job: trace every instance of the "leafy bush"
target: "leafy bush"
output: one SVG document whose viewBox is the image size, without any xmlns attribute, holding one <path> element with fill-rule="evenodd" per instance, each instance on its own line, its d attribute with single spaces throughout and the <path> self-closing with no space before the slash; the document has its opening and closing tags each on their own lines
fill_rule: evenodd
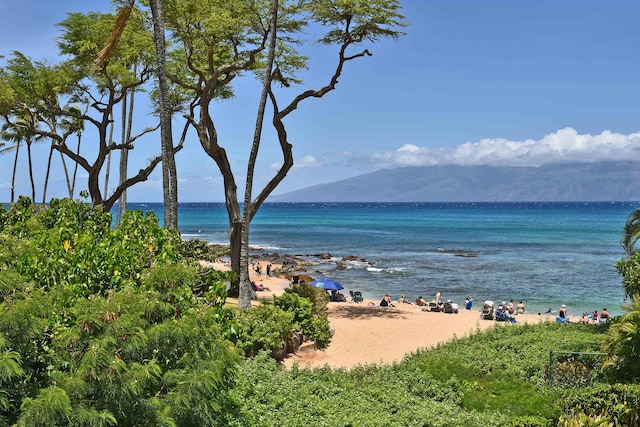
<svg viewBox="0 0 640 427">
<path fill-rule="evenodd" d="M 604 365 L 604 369 L 606 374 L 615 379 L 622 381 L 640 382 L 640 353 L 638 350 L 640 347 L 640 299 L 635 299 L 622 317 L 614 319 L 608 324 L 608 329 L 602 344 L 602 349 L 607 355 Z"/>
<path fill-rule="evenodd" d="M 237 346 L 242 349 L 247 357 L 251 357 L 255 356 L 262 351 L 266 351 L 276 358 L 280 358 L 284 357 L 285 347 L 286 341 L 294 336 L 296 326 L 294 320 L 294 314 L 283 310 L 278 307 L 271 304 L 261 304 L 261 305 L 239 313 L 238 320 L 240 329 Z"/>
<path fill-rule="evenodd" d="M 124 216 L 120 227 L 114 230 L 110 228 L 111 216 L 98 208 L 94 208 L 85 203 L 66 199 L 60 200 L 52 199 L 49 209 L 36 210 L 27 199 L 22 199 L 8 210 L 9 224 L 5 229 L 6 234 L 29 239 L 30 243 L 23 248 L 19 245 L 0 256 L 0 260 L 8 259 L 11 252 L 18 257 L 5 262 L 23 275 L 45 288 L 69 284 L 77 296 L 85 296 L 118 288 L 128 281 L 139 282 L 140 271 L 154 263 L 160 263 L 178 260 L 179 236 L 176 231 L 166 230 L 159 226 L 157 217 L 151 212 L 144 214 L 140 211 L 128 211 Z M 30 226 L 20 226 L 20 221 L 28 222 Z M 6 240 L 12 237 L 2 236 Z"/>
<path fill-rule="evenodd" d="M 214 244 L 201 239 L 194 238 L 190 239 L 182 240 L 180 246 L 180 252 L 184 258 L 190 258 L 196 260 L 200 260 L 214 262 L 216 259 L 229 253 L 228 247 L 222 247 L 219 245 Z"/>
<path fill-rule="evenodd" d="M 306 319 L 302 326 L 305 334 L 307 334 L 310 340 L 314 341 L 317 348 L 325 348 L 329 343 L 332 335 L 328 318 L 328 311 L 327 306 L 329 299 L 325 291 L 314 287 L 306 283 L 300 283 L 289 286 L 282 297 L 289 295 L 296 295 L 311 302 L 311 317 Z"/>
<path fill-rule="evenodd" d="M 584 388 L 569 389 L 563 398 L 562 404 L 566 419 L 571 419 L 572 413 L 576 418 L 585 417 L 606 417 L 614 427 L 640 426 L 640 384 L 610 384 L 600 383 Z M 595 424 L 583 424 L 587 425 L 597 425 Z"/>
</svg>

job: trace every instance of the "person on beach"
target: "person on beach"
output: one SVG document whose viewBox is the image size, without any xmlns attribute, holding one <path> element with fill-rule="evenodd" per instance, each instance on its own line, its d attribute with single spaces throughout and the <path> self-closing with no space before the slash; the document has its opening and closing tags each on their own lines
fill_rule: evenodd
<svg viewBox="0 0 640 427">
<path fill-rule="evenodd" d="M 511 315 L 514 314 L 515 310 L 514 304 L 514 300 L 512 299 L 511 299 L 507 306 L 508 313 Z"/>
<path fill-rule="evenodd" d="M 563 319 L 567 318 L 566 307 L 566 305 L 564 304 L 562 304 L 560 309 L 558 313 L 558 317 Z"/>
<path fill-rule="evenodd" d="M 395 307 L 395 306 L 392 302 L 388 294 L 385 294 L 385 295 L 382 299 L 379 305 L 381 306 L 379 307 Z"/>
<path fill-rule="evenodd" d="M 267 264 L 266 269 L 266 274 L 267 276 L 271 276 L 272 264 Z"/>
<path fill-rule="evenodd" d="M 578 323 L 585 324 L 589 324 L 589 316 L 587 312 L 585 310 L 582 315 L 578 321 Z"/>
<path fill-rule="evenodd" d="M 437 292 L 435 296 L 435 301 L 439 303 L 440 301 L 441 303 L 441 299 L 443 291 L 441 290 Z"/>
<path fill-rule="evenodd" d="M 524 314 L 525 312 L 525 306 L 522 300 L 520 300 L 518 304 L 516 306 L 516 314 Z"/>
<path fill-rule="evenodd" d="M 407 304 L 412 304 L 406 297 L 405 295 L 401 295 L 399 299 L 398 298 L 398 303 Z"/>
<path fill-rule="evenodd" d="M 470 296 L 466 298 L 465 303 L 465 309 L 467 310 L 471 310 L 473 303 L 473 298 Z"/>
<path fill-rule="evenodd" d="M 598 324 L 599 315 L 597 311 L 598 310 L 595 310 L 591 317 L 593 325 L 594 324 Z"/>
<path fill-rule="evenodd" d="M 609 314 L 606 308 L 603 308 L 603 309 L 600 314 L 600 323 L 606 323 L 609 317 Z"/>
<path fill-rule="evenodd" d="M 416 305 L 421 306 L 426 306 L 429 304 L 424 300 L 423 296 L 419 296 L 416 300 Z"/>
</svg>

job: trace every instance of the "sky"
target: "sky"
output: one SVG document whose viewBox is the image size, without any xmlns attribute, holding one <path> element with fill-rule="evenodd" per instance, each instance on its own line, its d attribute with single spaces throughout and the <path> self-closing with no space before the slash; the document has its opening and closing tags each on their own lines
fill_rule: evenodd
<svg viewBox="0 0 640 427">
<path fill-rule="evenodd" d="M 534 1 L 516 0 L 400 0 L 407 25 L 405 36 L 364 46 L 374 55 L 348 63 L 336 89 L 321 99 L 308 100 L 286 119 L 289 141 L 293 145 L 294 167 L 276 190 L 278 194 L 388 168 L 451 164 L 474 165 L 478 164 L 536 166 L 548 163 L 640 159 L 640 2 L 633 0 L 602 1 L 598 0 Z M 60 2 L 0 0 L 0 55 L 9 56 L 15 49 L 38 61 L 58 62 L 55 40 L 60 34 L 58 24 L 69 12 L 110 11 L 111 3 L 106 0 L 67 0 Z M 254 129 L 259 86 L 249 77 L 236 84 L 236 97 L 213 107 L 222 146 L 227 149 L 241 192 Z M 224 201 L 222 180 L 214 161 L 205 155 L 192 131 L 177 158 L 180 202 Z M 336 51 L 310 43 L 302 49 L 311 59 L 302 86 L 283 91 L 281 104 L 303 90 L 322 87 L 328 80 L 337 56 Z M 266 127 L 256 170 L 254 194 L 271 178 L 283 161 L 274 133 Z M 163 199 L 160 168 L 148 180 L 129 189 L 129 201 L 152 202 Z M 159 135 L 144 142 L 132 152 L 131 171 L 159 152 Z M 0 201 L 9 201 L 13 155 L 0 156 Z M 43 143 L 35 148 L 37 192 L 40 198 L 48 150 Z M 47 198 L 67 196 L 60 169 L 49 186 Z M 21 163 L 16 185 L 18 194 L 31 194 L 26 165 Z M 153 121 L 147 114 L 140 114 L 140 130 Z M 173 122 L 176 135 L 183 126 L 178 118 Z M 115 159 L 112 177 L 117 175 Z"/>
</svg>

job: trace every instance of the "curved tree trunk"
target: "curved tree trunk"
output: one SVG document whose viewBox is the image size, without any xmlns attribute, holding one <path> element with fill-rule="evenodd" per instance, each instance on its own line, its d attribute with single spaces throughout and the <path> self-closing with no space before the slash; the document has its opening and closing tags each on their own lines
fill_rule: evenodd
<svg viewBox="0 0 640 427">
<path fill-rule="evenodd" d="M 14 203 L 15 199 L 15 182 L 17 171 L 18 159 L 19 153 L 19 149 L 21 144 L 19 140 L 16 143 L 16 152 L 14 158 L 13 168 L 12 172 L 11 193 L 11 198 L 10 203 Z"/>
<path fill-rule="evenodd" d="M 53 140 L 50 148 L 47 165 L 44 183 L 43 190 L 42 205 L 46 204 L 46 196 L 48 185 L 53 154 L 54 151 Z M 65 171 L 66 173 L 66 169 L 65 167 Z"/>
<path fill-rule="evenodd" d="M 151 0 L 150 5 L 152 13 L 157 62 L 157 74 L 160 96 L 160 114 L 163 180 L 164 210 L 164 227 L 178 229 L 178 214 L 177 210 L 178 196 L 177 175 L 173 145 L 169 96 L 169 90 L 165 67 L 166 61 L 165 38 L 165 29 L 163 17 L 161 0 Z"/>
<path fill-rule="evenodd" d="M 27 140 L 26 145 L 27 143 L 28 161 L 29 173 L 32 192 L 32 200 L 35 204 L 36 197 L 35 182 L 33 174 L 33 166 L 32 162 L 31 145 L 31 141 Z"/>
<path fill-rule="evenodd" d="M 66 160 L 64 156 L 60 151 L 59 153 L 65 176 L 66 184 L 67 184 L 68 196 L 71 199 L 73 199 L 73 189 L 72 185 L 71 178 L 69 174 L 68 168 L 66 164 Z"/>
<path fill-rule="evenodd" d="M 75 192 L 75 188 L 77 177 L 77 173 L 79 165 L 77 161 L 74 165 L 74 170 L 71 182 L 70 193 L 71 200 L 74 196 Z M 78 138 L 76 151 L 76 155 L 80 157 L 80 150 L 82 134 L 80 131 L 78 134 Z M 62 152 L 61 155 L 62 157 Z"/>
<path fill-rule="evenodd" d="M 271 22 L 270 29 L 267 65 L 264 72 L 263 85 L 257 113 L 253 141 L 248 163 L 243 210 L 243 217 L 241 231 L 240 260 L 239 297 L 238 307 L 246 310 L 251 307 L 251 300 L 257 297 L 251 285 L 248 268 L 249 262 L 249 232 L 251 220 L 260 206 L 259 204 L 252 204 L 252 194 L 254 171 L 260 144 L 267 98 L 270 91 L 272 72 L 275 55 L 278 10 L 279 4 L 278 0 L 272 0 Z"/>
</svg>

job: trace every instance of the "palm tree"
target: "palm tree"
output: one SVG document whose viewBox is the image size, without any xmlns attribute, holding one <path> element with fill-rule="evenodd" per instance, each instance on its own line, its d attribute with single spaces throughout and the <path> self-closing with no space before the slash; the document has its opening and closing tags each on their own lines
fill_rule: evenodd
<svg viewBox="0 0 640 427">
<path fill-rule="evenodd" d="M 166 70 L 166 51 L 165 28 L 161 0 L 151 0 L 150 5 L 153 23 L 154 37 L 156 48 L 156 76 L 158 80 L 161 135 L 162 170 L 163 178 L 164 224 L 166 228 L 178 229 L 178 214 L 177 210 L 178 196 L 178 183 L 172 135 L 171 118 L 172 114 L 170 106 L 169 88 Z"/>
<path fill-rule="evenodd" d="M 626 253 L 630 256 L 635 252 L 635 245 L 639 238 L 640 240 L 640 209 L 637 209 L 628 216 L 627 220 L 622 232 L 621 239 L 621 243 Z"/>
<path fill-rule="evenodd" d="M 0 155 L 6 154 L 12 150 L 17 149 L 18 145 L 18 144 L 11 146 L 4 147 L 7 145 L 5 142 L 0 141 Z M 11 200 L 13 203 L 13 183 L 12 186 L 12 200 Z M 0 134 L 0 138 L 4 136 Z"/>
<path fill-rule="evenodd" d="M 73 134 L 74 132 L 77 136 L 77 144 L 76 153 L 79 157 L 80 152 L 81 140 L 84 127 L 84 120 L 81 119 L 82 113 L 78 107 L 73 106 L 69 108 L 69 113 L 72 113 L 72 118 L 66 118 L 61 123 L 61 127 L 67 135 L 67 133 Z M 60 152 L 61 159 L 65 174 L 69 198 L 73 199 L 75 190 L 76 177 L 77 175 L 78 164 L 76 161 L 74 168 L 73 177 L 70 179 L 64 155 Z"/>
<path fill-rule="evenodd" d="M 161 136 L 162 160 L 164 203 L 164 227 L 177 229 L 178 225 L 177 208 L 178 197 L 177 176 L 171 126 L 171 112 L 169 98 L 169 91 L 165 66 L 166 60 L 165 28 L 162 10 L 161 0 L 150 0 L 150 7 L 152 14 L 154 37 L 156 48 L 158 86 L 160 95 L 159 101 Z M 120 10 L 110 38 L 95 60 L 94 69 L 98 69 L 107 62 L 116 47 L 135 4 L 135 0 L 129 0 Z"/>
<path fill-rule="evenodd" d="M 35 183 L 33 175 L 33 169 L 31 151 L 31 144 L 35 141 L 39 140 L 43 137 L 35 135 L 35 124 L 31 115 L 26 114 L 22 117 L 20 117 L 14 122 L 7 121 L 3 126 L 0 132 L 3 140 L 15 142 L 15 155 L 12 175 L 11 194 L 11 203 L 15 202 L 15 183 L 20 145 L 24 142 L 27 146 L 28 153 L 29 173 L 32 191 L 32 200 L 35 200 Z"/>
<path fill-rule="evenodd" d="M 635 300 L 630 306 L 626 308 L 626 314 L 620 319 L 612 324 L 606 334 L 602 342 L 602 351 L 607 354 L 603 367 L 617 375 L 626 379 L 636 380 L 640 379 L 640 354 L 638 350 L 640 347 L 640 300 Z"/>
</svg>

